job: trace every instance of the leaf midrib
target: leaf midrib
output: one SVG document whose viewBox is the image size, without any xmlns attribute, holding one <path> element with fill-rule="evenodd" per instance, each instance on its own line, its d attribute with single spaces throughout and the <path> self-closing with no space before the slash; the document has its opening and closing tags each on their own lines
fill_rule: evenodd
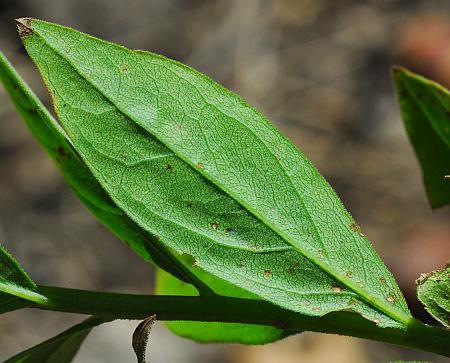
<svg viewBox="0 0 450 363">
<path fill-rule="evenodd" d="M 169 149 L 179 158 L 190 166 L 196 171 L 227 194 L 272 230 L 297 251 L 338 281 L 352 290 L 365 301 L 390 317 L 399 322 L 405 325 L 410 321 L 411 317 L 390 306 L 372 295 L 345 276 L 333 271 L 328 264 L 322 262 L 317 258 L 306 250 L 301 249 L 290 237 L 267 219 L 242 200 L 232 192 L 227 190 L 219 181 L 213 179 L 210 175 L 205 173 L 203 170 L 196 168 L 194 163 L 186 157 L 185 157 L 167 144 L 160 136 L 146 130 L 148 132 Z M 68 63 L 78 75 L 96 90 L 122 114 L 137 124 L 140 125 L 135 119 L 122 109 L 108 96 L 103 93 L 92 80 L 85 76 L 71 60 L 67 58 L 56 49 L 41 35 L 31 26 L 32 33 L 25 36 L 27 37 L 35 35 L 39 36 L 46 45 L 54 52 Z M 171 60 L 160 55 L 154 54 L 149 52 L 139 51 L 141 53 L 149 54 L 171 62 Z M 129 52 L 133 52 L 126 48 L 119 45 L 113 44 L 113 45 Z M 106 44 L 112 44 L 96 38 L 87 35 L 91 38 Z M 173 62 L 184 67 L 190 68 L 178 62 Z M 51 103 L 56 107 L 53 98 Z M 315 223 L 311 223 L 315 229 Z M 203 78 L 203 75 L 199 73 Z"/>
</svg>

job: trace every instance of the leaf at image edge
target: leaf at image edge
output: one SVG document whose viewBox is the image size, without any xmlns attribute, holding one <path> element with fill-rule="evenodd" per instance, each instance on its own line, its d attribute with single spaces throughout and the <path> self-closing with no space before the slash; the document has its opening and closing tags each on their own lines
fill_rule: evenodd
<svg viewBox="0 0 450 363">
<path fill-rule="evenodd" d="M 0 314 L 16 310 L 27 307 L 34 306 L 33 301 L 40 296 L 34 290 L 36 289 L 36 285 L 12 255 L 0 244 Z"/>
<path fill-rule="evenodd" d="M 393 74 L 396 90 L 406 130 L 421 167 L 427 196 L 432 208 L 439 208 L 450 203 L 450 151 L 450 92 L 440 85 L 405 69 L 401 67 L 394 67 Z"/>
<path fill-rule="evenodd" d="M 76 325 L 54 337 L 47 340 L 16 355 L 3 362 L 6 363 L 23 363 L 27 362 L 32 363 L 68 363 L 73 360 L 83 342 L 92 329 L 92 328 L 105 322 L 102 318 L 92 317 Z"/>
<path fill-rule="evenodd" d="M 73 148 L 64 131 L 58 123 L 10 63 L 4 54 L 0 51 L 0 80 L 22 118 L 34 137 L 52 159 L 75 194 L 97 219 L 142 258 L 147 261 L 152 261 L 182 280 L 186 278 L 168 262 L 166 256 L 172 257 L 170 251 L 166 251 L 162 245 L 151 235 L 138 226 L 119 209 L 105 192 L 98 182 Z"/>
<path fill-rule="evenodd" d="M 416 282 L 417 286 L 417 295 L 419 299 L 424 305 L 425 309 L 437 320 L 449 329 L 450 325 L 450 265 L 448 265 L 444 268 L 427 274 L 423 274 Z"/>
</svg>

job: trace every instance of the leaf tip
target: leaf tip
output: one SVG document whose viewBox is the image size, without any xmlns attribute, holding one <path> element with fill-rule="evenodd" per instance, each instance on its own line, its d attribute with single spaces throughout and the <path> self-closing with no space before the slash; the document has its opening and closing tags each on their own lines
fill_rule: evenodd
<svg viewBox="0 0 450 363">
<path fill-rule="evenodd" d="M 17 18 L 19 19 L 15 19 L 17 28 L 20 38 L 24 38 L 24 37 L 33 33 L 32 24 L 32 19 L 30 18 Z"/>
</svg>

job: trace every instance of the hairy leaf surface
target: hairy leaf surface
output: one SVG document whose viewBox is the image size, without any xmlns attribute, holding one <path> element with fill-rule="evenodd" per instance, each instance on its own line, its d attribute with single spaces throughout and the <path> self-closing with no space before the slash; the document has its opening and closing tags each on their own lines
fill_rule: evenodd
<svg viewBox="0 0 450 363">
<path fill-rule="evenodd" d="M 236 95 L 189 67 L 155 54 L 127 49 L 54 24 L 32 19 L 19 19 L 19 31 L 28 53 L 37 65 L 51 94 L 56 112 L 74 147 L 116 204 L 144 229 L 158 236 L 164 245 L 179 252 L 193 256 L 196 265 L 218 277 L 285 308 L 310 315 L 322 315 L 332 311 L 349 310 L 357 312 L 382 326 L 400 326 L 408 322 L 411 317 L 403 297 L 393 278 L 357 225 L 328 184 L 305 156 L 261 115 Z"/>
<path fill-rule="evenodd" d="M 81 323 L 76 325 L 60 334 L 23 352 L 8 359 L 3 363 L 23 363 L 27 362 L 32 363 L 67 363 L 72 362 L 81 345 L 94 326 L 102 324 L 104 320 L 100 318 L 93 317 L 88 319 Z"/>
<path fill-rule="evenodd" d="M 436 319 L 449 329 L 450 325 L 450 265 L 447 265 L 444 269 L 431 272 L 432 273 L 422 275 L 417 281 L 417 294 L 419 299 L 424 305 L 427 311 Z"/>
<path fill-rule="evenodd" d="M 448 90 L 434 82 L 411 72 L 403 68 L 397 67 L 393 72 L 399 101 L 406 130 L 421 166 L 427 195 L 432 208 L 438 208 L 450 203 L 450 94 Z"/>
</svg>

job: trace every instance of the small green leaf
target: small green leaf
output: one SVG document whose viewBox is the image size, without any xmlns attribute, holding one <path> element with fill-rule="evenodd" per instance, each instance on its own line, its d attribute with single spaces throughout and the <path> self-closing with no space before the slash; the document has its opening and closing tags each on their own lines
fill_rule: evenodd
<svg viewBox="0 0 450 363">
<path fill-rule="evenodd" d="M 427 195 L 432 208 L 438 208 L 450 203 L 450 94 L 448 90 L 436 83 L 400 67 L 396 67 L 393 71 L 396 89 L 402 113 L 404 124 L 421 166 Z"/>
<path fill-rule="evenodd" d="M 157 235 L 167 248 L 193 256 L 196 265 L 217 277 L 287 309 L 319 317 L 332 311 L 351 310 L 384 327 L 404 327 L 411 319 L 406 303 L 395 281 L 355 222 L 328 184 L 305 156 L 261 115 L 236 95 L 189 67 L 155 54 L 127 49 L 54 24 L 32 19 L 19 19 L 18 25 L 26 50 L 37 65 L 49 90 L 58 116 L 73 146 L 114 202 L 135 222 L 153 235 Z"/>
<path fill-rule="evenodd" d="M 11 256 L 1 244 L 0 247 L 0 313 L 6 312 L 26 307 L 32 306 L 34 302 L 40 303 L 46 301 L 45 297 L 36 292 L 37 286 L 30 278 L 15 259 Z"/>
<path fill-rule="evenodd" d="M 152 259 L 159 266 L 165 269 L 184 281 L 189 281 L 185 274 L 177 268 L 175 259 L 169 251 L 152 235 L 145 231 L 137 225 L 118 208 L 106 193 L 73 148 L 64 131 L 29 87 L 26 83 L 14 69 L 5 56 L 0 51 L 0 79 L 20 114 L 33 135 L 55 163 L 74 192 L 90 211 L 108 228 L 119 238 L 132 248 L 139 256 L 148 261 Z"/>
<path fill-rule="evenodd" d="M 227 343 L 254 344 L 266 344 L 280 339 L 288 335 L 284 331 L 276 328 L 251 324 L 225 323 L 197 322 L 189 321 L 167 321 L 165 323 L 172 332 L 177 335 L 204 343 L 216 342 Z M 193 296 L 197 296 L 198 292 L 190 285 L 179 280 L 162 270 L 158 268 L 155 293 L 161 295 Z M 195 268 L 196 275 L 209 286 L 219 295 L 243 298 L 254 298 L 254 296 L 246 291 L 238 288 L 225 281 L 219 279 L 198 268 Z"/>
<path fill-rule="evenodd" d="M 417 281 L 417 294 L 419 299 L 424 305 L 426 310 L 435 318 L 448 328 L 450 327 L 450 264 L 443 269 L 426 274 L 423 274 Z"/>
<path fill-rule="evenodd" d="M 23 363 L 27 362 L 32 363 L 68 363 L 72 361 L 84 340 L 90 332 L 92 328 L 105 322 L 102 318 L 92 317 L 79 324 L 78 324 L 56 336 L 25 351 L 6 360 L 4 363 Z"/>
</svg>

